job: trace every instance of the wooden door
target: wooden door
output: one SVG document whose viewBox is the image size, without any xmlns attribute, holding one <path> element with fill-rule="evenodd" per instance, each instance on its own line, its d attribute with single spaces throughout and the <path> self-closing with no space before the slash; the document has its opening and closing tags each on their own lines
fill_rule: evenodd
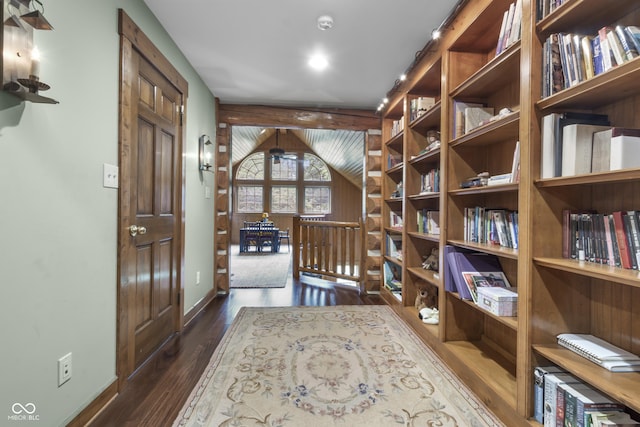
<svg viewBox="0 0 640 427">
<path fill-rule="evenodd" d="M 134 29 L 135 42 L 122 37 L 122 61 L 120 119 L 121 142 L 120 147 L 120 240 L 119 251 L 120 277 L 118 307 L 118 372 L 120 389 L 124 386 L 128 377 L 171 337 L 182 328 L 181 279 L 183 256 L 183 181 L 182 112 L 187 90 L 179 84 L 185 80 L 175 79 L 174 69 L 156 52 L 143 52 L 155 49 Z M 136 29 L 131 21 L 125 20 L 122 28 Z M 154 63 L 149 62 L 146 58 L 153 58 Z"/>
</svg>

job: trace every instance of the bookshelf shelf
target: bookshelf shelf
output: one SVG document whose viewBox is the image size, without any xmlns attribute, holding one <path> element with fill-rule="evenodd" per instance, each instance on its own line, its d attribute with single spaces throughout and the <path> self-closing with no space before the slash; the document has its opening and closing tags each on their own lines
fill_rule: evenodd
<svg viewBox="0 0 640 427">
<path fill-rule="evenodd" d="M 428 193 L 411 195 L 407 197 L 408 199 L 412 201 L 431 200 L 436 200 L 440 197 L 440 193 L 439 192 L 435 192 L 433 193 Z"/>
<path fill-rule="evenodd" d="M 387 174 L 391 176 L 399 176 L 401 177 L 403 171 L 404 165 L 404 163 L 399 163 L 386 171 Z"/>
<path fill-rule="evenodd" d="M 427 112 L 410 123 L 409 128 L 420 133 L 422 133 L 430 129 L 439 127 L 440 123 L 441 110 L 442 106 L 440 101 L 437 101 Z"/>
<path fill-rule="evenodd" d="M 402 152 L 403 144 L 403 138 L 404 132 L 400 131 L 390 139 L 390 140 L 385 143 L 386 146 L 395 150 L 399 152 Z"/>
<path fill-rule="evenodd" d="M 640 404 L 637 398 L 640 394 L 640 372 L 627 373 L 611 372 L 568 350 L 556 344 L 550 344 L 548 345 L 534 345 L 534 351 L 550 361 L 562 367 L 573 374 L 596 387 L 603 392 L 611 397 L 636 411 L 640 411 Z"/>
<path fill-rule="evenodd" d="M 535 185 L 540 188 L 578 186 L 582 185 L 601 184 L 617 183 L 637 181 L 640 177 L 640 169 L 627 169 L 623 170 L 588 174 L 565 177 L 560 177 L 536 180 Z"/>
<path fill-rule="evenodd" d="M 489 62 L 463 83 L 452 91 L 450 96 L 453 98 L 462 98 L 466 99 L 479 98 L 485 98 L 492 94 L 503 87 L 505 81 L 510 81 L 516 79 L 518 74 L 520 57 L 520 42 L 517 42 L 500 55 Z"/>
<path fill-rule="evenodd" d="M 489 317 L 506 326 L 510 329 L 514 331 L 518 331 L 518 322 L 517 317 L 512 317 L 498 316 L 485 310 L 473 302 L 473 301 L 460 298 L 458 293 L 450 292 L 451 296 L 458 299 L 468 306 L 484 315 Z"/>
<path fill-rule="evenodd" d="M 406 270 L 410 273 L 424 281 L 439 287 L 440 281 L 439 277 L 432 271 L 416 267 L 410 267 Z"/>
<path fill-rule="evenodd" d="M 461 240 L 448 240 L 448 244 L 463 248 L 481 252 L 498 256 L 504 258 L 518 260 L 518 250 L 504 247 L 496 245 L 474 243 Z"/>
<path fill-rule="evenodd" d="M 636 270 L 632 270 L 589 262 L 575 260 L 562 258 L 547 258 L 537 257 L 533 259 L 537 265 L 553 269 L 564 271 L 575 274 L 623 284 L 634 287 L 640 288 L 640 273 Z"/>
<path fill-rule="evenodd" d="M 484 385 L 503 400 L 513 407 L 516 405 L 517 387 L 516 385 L 515 368 L 513 361 L 509 360 L 501 355 L 496 351 L 495 346 L 483 341 L 449 341 L 444 344 L 445 349 L 458 359 L 465 366 L 458 369 L 461 371 L 466 371 L 478 378 Z"/>
<path fill-rule="evenodd" d="M 518 138 L 519 130 L 519 120 L 520 116 L 519 111 L 515 111 L 493 122 L 475 129 L 470 132 L 450 141 L 449 146 L 454 147 L 462 145 L 470 145 L 483 146 L 490 145 L 510 139 Z"/>
<path fill-rule="evenodd" d="M 430 162 L 438 161 L 440 153 L 440 147 L 433 150 L 419 155 L 409 160 L 409 164 L 412 166 L 415 166 L 419 164 Z"/>
<path fill-rule="evenodd" d="M 431 234 L 415 232 L 407 232 L 408 236 L 415 238 L 420 239 L 431 241 L 437 243 L 440 239 L 440 235 Z"/>
<path fill-rule="evenodd" d="M 492 193 L 496 193 L 517 192 L 519 189 L 519 183 L 514 183 L 510 184 L 507 184 L 477 187 L 462 189 L 449 190 L 448 194 L 454 197 L 459 196 L 476 195 Z"/>
</svg>

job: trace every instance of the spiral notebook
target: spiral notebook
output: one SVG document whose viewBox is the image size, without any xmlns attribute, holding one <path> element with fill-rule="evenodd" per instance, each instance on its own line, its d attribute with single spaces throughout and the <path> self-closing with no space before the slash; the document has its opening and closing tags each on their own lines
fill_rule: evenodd
<svg viewBox="0 0 640 427">
<path fill-rule="evenodd" d="M 640 356 L 631 353 L 595 336 L 587 334 L 577 334 L 566 333 L 558 335 L 558 344 L 569 349 L 595 363 L 613 372 L 627 372 L 640 371 Z"/>
</svg>

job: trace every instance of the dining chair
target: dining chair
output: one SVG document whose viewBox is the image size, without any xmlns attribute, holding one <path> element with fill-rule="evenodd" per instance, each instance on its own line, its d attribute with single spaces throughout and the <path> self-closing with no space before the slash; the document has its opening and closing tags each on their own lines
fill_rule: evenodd
<svg viewBox="0 0 640 427">
<path fill-rule="evenodd" d="M 280 230 L 279 233 L 279 241 L 281 245 L 282 243 L 282 241 L 286 239 L 287 243 L 288 252 L 290 252 L 290 231 L 288 227 L 286 230 Z"/>
</svg>

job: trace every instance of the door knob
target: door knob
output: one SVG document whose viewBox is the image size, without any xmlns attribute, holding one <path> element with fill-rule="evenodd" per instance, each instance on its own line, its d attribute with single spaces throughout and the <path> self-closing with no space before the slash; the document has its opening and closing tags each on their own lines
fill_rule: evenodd
<svg viewBox="0 0 640 427">
<path fill-rule="evenodd" d="M 132 237 L 134 237 L 138 234 L 142 235 L 146 234 L 147 230 L 146 227 L 142 226 L 132 225 L 129 228 L 129 232 Z"/>
</svg>

